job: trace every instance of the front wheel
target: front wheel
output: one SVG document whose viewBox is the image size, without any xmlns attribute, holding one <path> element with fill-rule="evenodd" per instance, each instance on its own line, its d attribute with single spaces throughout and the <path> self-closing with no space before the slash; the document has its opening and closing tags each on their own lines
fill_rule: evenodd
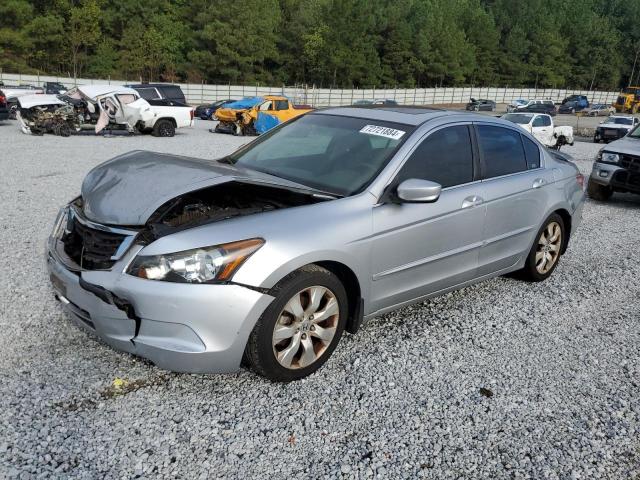
<svg viewBox="0 0 640 480">
<path fill-rule="evenodd" d="M 318 370 L 328 359 L 338 344 L 346 323 L 348 312 L 348 303 L 346 291 L 337 277 L 327 270 L 316 265 L 309 265 L 288 275 L 275 287 L 272 293 L 276 298 L 267 308 L 256 324 L 249 338 L 245 351 L 245 357 L 252 369 L 272 381 L 287 382 L 303 378 Z"/>
<path fill-rule="evenodd" d="M 537 282 L 545 280 L 552 274 L 556 267 L 560 258 L 565 237 L 565 228 L 564 223 L 560 215 L 553 213 L 546 220 L 538 233 L 525 262 L 524 268 L 520 272 L 523 279 L 529 281 Z"/>
<path fill-rule="evenodd" d="M 592 199 L 598 201 L 605 201 L 609 199 L 613 194 L 613 188 L 605 186 L 589 180 L 587 187 L 587 195 Z"/>
</svg>

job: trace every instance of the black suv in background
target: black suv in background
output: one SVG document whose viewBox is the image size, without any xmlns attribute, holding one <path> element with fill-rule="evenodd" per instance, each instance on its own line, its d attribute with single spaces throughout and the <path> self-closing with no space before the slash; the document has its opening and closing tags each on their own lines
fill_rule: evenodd
<svg viewBox="0 0 640 480">
<path fill-rule="evenodd" d="M 557 112 L 555 105 L 551 102 L 548 102 L 540 102 L 532 103 L 524 107 L 519 108 L 515 111 L 518 113 L 526 112 L 535 113 L 542 113 L 550 115 L 555 116 Z"/>
<path fill-rule="evenodd" d="M 58 82 L 44 82 L 42 87 L 44 90 L 46 94 L 61 94 L 65 93 L 68 89 L 66 86 Z"/>
<path fill-rule="evenodd" d="M 135 89 L 139 93 L 141 97 L 148 101 L 151 105 L 170 106 L 185 106 L 187 105 L 185 96 L 179 85 L 156 83 L 148 83 L 146 84 L 138 84 L 124 85 L 127 87 Z"/>
</svg>

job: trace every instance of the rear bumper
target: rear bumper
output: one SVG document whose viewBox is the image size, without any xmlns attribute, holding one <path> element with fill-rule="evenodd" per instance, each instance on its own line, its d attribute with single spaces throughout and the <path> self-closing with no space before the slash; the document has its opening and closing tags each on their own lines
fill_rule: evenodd
<svg viewBox="0 0 640 480">
<path fill-rule="evenodd" d="M 0 107 L 0 121 L 9 119 L 9 109 L 5 107 L 4 108 Z"/>
<path fill-rule="evenodd" d="M 178 372 L 201 373 L 222 373 L 236 371 L 239 367 L 248 337 L 258 319 L 274 297 L 237 285 L 193 285 L 145 280 L 121 273 L 140 248 L 135 247 L 109 271 L 70 271 L 48 247 L 46 263 L 56 297 L 78 326 L 96 336 L 113 348 L 146 358 L 161 368 Z"/>
</svg>

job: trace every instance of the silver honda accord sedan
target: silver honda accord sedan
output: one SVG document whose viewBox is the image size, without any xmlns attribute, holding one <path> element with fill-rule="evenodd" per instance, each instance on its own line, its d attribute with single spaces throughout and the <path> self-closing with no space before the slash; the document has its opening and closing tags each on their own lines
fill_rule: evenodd
<svg viewBox="0 0 640 480">
<path fill-rule="evenodd" d="M 582 175 L 567 158 L 542 147 L 532 136 L 510 122 L 470 113 L 393 106 L 378 108 L 332 108 L 307 114 L 268 132 L 224 159 L 206 160 L 141 151 L 130 152 L 95 167 L 84 179 L 80 196 L 62 208 L 47 245 L 47 264 L 55 295 L 77 324 L 115 348 L 147 358 L 162 368 L 183 372 L 231 372 L 244 364 L 274 381 L 291 381 L 311 374 L 327 361 L 345 330 L 354 334 L 364 321 L 389 311 L 508 272 L 528 281 L 541 281 L 551 276 L 579 223 L 584 200 Z"/>
</svg>

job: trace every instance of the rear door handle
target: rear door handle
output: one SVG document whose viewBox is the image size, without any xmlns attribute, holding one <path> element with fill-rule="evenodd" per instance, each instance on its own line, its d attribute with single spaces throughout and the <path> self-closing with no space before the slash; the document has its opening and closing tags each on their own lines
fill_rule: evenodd
<svg viewBox="0 0 640 480">
<path fill-rule="evenodd" d="M 484 200 L 480 197 L 476 195 L 474 195 L 465 198 L 462 203 L 462 209 L 469 208 L 482 204 Z"/>
<path fill-rule="evenodd" d="M 536 189 L 542 187 L 546 183 L 545 179 L 541 178 L 535 179 L 532 185 L 532 188 Z"/>
</svg>

